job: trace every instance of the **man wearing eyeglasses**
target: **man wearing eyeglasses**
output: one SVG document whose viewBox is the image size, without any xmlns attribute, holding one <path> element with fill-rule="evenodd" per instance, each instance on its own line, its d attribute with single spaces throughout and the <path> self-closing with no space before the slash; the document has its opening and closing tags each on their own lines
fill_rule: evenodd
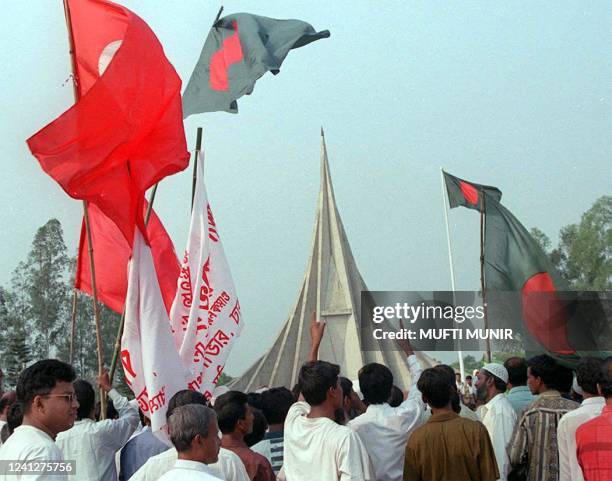
<svg viewBox="0 0 612 481">
<path fill-rule="evenodd" d="M 0 460 L 11 461 L 31 462 L 39 466 L 44 462 L 63 462 L 62 454 L 54 441 L 58 433 L 70 429 L 73 425 L 76 417 L 78 405 L 72 383 L 76 377 L 73 368 L 69 365 L 57 360 L 48 359 L 40 361 L 25 369 L 19 377 L 16 390 L 17 400 L 23 407 L 23 422 L 0 448 Z M 0 474 L 0 481 L 18 481 L 22 480 L 33 481 L 64 481 L 69 478 L 62 474 L 49 475 L 42 472 L 27 475 L 17 472 L 14 462 L 10 473 L 8 466 L 3 466 L 4 474 Z"/>
</svg>

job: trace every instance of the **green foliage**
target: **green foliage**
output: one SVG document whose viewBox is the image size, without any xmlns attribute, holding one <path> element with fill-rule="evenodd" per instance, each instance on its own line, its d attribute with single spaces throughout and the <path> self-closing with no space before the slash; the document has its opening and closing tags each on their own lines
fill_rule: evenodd
<svg viewBox="0 0 612 481">
<path fill-rule="evenodd" d="M 612 196 L 603 196 L 597 200 L 589 210 L 583 214 L 579 223 L 567 225 L 561 229 L 559 237 L 559 246 L 551 250 L 551 243 L 549 238 L 537 228 L 532 229 L 531 233 L 549 257 L 551 261 L 574 290 L 584 290 L 603 291 L 612 289 Z"/>
</svg>

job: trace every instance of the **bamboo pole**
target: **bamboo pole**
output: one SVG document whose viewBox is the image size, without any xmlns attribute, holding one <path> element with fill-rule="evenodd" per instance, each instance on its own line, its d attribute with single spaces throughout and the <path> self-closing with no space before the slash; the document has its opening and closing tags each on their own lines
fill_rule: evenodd
<svg viewBox="0 0 612 481">
<path fill-rule="evenodd" d="M 98 355 L 98 374 L 102 375 L 104 368 L 104 356 L 97 298 L 97 293 L 95 271 L 94 255 L 89 218 L 87 201 L 83 199 L 83 206 L 88 246 L 91 280 L 93 309 L 94 319 L 96 330 L 96 339 Z M 74 81 L 73 86 L 75 102 L 79 100 L 79 92 L 77 87 L 78 77 L 76 71 L 75 49 L 70 16 L 70 12 L 67 1 L 63 0 L 64 9 L 69 39 L 71 64 Z M 100 397 L 101 409 L 100 418 L 104 420 L 106 412 L 106 394 L 100 387 Z"/>
<path fill-rule="evenodd" d="M 76 326 L 77 304 L 77 289 L 73 287 L 73 296 L 71 312 L 71 336 L 70 341 L 69 360 L 69 364 L 72 365 L 74 360 L 74 350 L 75 336 Z"/>
<path fill-rule="evenodd" d="M 480 252 L 481 284 L 481 290 L 483 303 L 484 319 L 484 328 L 488 331 L 489 327 L 488 322 L 486 298 L 486 289 L 484 265 L 484 248 L 485 226 L 485 217 L 484 213 L 485 209 L 485 194 L 483 189 L 480 193 L 482 200 L 482 207 L 480 211 Z M 492 358 L 491 353 L 491 348 L 489 336 L 487 334 L 486 341 L 486 354 L 487 362 L 491 362 Z"/>
<path fill-rule="evenodd" d="M 442 167 L 440 167 L 442 187 L 442 191 L 443 207 L 446 227 L 449 263 L 451 280 L 451 286 L 453 293 L 453 304 L 455 304 L 455 293 L 456 289 L 455 280 L 454 265 L 452 253 L 450 231 L 448 216 L 447 199 L 447 194 L 444 177 L 444 171 Z M 465 383 L 465 372 L 463 355 L 460 339 L 459 344 L 458 357 L 461 381 Z"/>
</svg>

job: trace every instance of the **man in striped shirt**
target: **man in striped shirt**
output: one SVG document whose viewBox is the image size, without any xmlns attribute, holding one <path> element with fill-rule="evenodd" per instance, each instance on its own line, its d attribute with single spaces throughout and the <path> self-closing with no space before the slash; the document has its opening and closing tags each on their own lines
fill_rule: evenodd
<svg viewBox="0 0 612 481">
<path fill-rule="evenodd" d="M 295 401 L 293 394 L 285 387 L 279 388 L 273 388 L 263 392 L 261 396 L 261 407 L 269 426 L 263 440 L 251 447 L 252 450 L 264 456 L 270 461 L 275 474 L 277 476 L 283 464 L 284 432 L 284 421 L 291 406 Z"/>
<path fill-rule="evenodd" d="M 559 481 L 559 458 L 557 438 L 557 429 L 560 418 L 568 412 L 579 407 L 578 403 L 562 398 L 556 387 L 559 369 L 556 361 L 548 355 L 540 355 L 527 360 L 528 376 L 527 383 L 532 393 L 538 395 L 535 401 L 526 408 L 516 426 L 508 447 L 508 453 L 511 465 L 515 468 L 521 465 L 527 465 L 527 481 Z"/>
</svg>

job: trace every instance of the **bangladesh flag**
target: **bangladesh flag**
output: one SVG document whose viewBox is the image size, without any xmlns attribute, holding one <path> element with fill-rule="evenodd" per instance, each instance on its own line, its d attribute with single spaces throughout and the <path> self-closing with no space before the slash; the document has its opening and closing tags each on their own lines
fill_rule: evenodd
<svg viewBox="0 0 612 481">
<path fill-rule="evenodd" d="M 495 187 L 487 186 L 469 182 L 444 172 L 444 178 L 447 189 L 450 208 L 461 206 L 481 211 L 483 210 L 484 194 L 497 201 L 501 200 L 502 192 Z"/>
<path fill-rule="evenodd" d="M 610 314 L 595 293 L 578 293 L 570 291 L 568 284 L 552 264 L 544 251 L 527 230 L 509 210 L 500 203 L 501 193 L 497 188 L 472 183 L 444 173 L 451 208 L 459 205 L 476 210 L 484 209 L 485 221 L 484 244 L 484 273 L 487 307 L 487 317 L 490 328 L 512 328 L 514 332 L 521 333 L 526 351 L 530 354 L 548 352 L 567 364 L 573 364 L 583 352 L 592 355 L 605 355 L 610 349 L 612 341 Z"/>
<path fill-rule="evenodd" d="M 298 20 L 280 20 L 244 13 L 239 13 L 224 17 L 217 21 L 209 33 L 196 66 L 183 95 L 183 110 L 185 118 L 193 114 L 217 111 L 238 112 L 236 99 L 246 94 L 252 93 L 256 81 L 268 71 L 278 75 L 282 63 L 290 50 L 304 46 L 319 39 L 329 37 L 330 33 L 326 30 L 318 32 L 308 23 Z"/>
</svg>

